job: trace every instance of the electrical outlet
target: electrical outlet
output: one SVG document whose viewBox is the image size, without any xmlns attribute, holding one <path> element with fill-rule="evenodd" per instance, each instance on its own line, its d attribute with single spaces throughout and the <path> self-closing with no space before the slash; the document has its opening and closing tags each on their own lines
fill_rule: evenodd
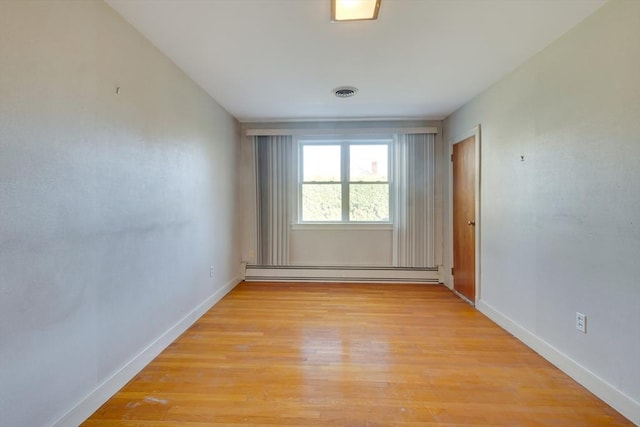
<svg viewBox="0 0 640 427">
<path fill-rule="evenodd" d="M 586 322 L 587 320 L 586 315 L 579 312 L 576 312 L 576 329 L 581 332 L 586 333 Z"/>
<path fill-rule="evenodd" d="M 212 264 L 210 267 L 210 277 L 213 277 L 214 273 L 214 267 Z"/>
</svg>

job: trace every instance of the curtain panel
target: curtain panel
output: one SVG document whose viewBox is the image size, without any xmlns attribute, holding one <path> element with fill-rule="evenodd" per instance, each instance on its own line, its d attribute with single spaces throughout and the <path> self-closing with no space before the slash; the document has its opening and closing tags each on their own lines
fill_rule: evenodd
<svg viewBox="0 0 640 427">
<path fill-rule="evenodd" d="M 295 179 L 293 155 L 293 138 L 289 136 L 255 136 L 254 140 L 256 157 L 256 183 L 258 239 L 257 244 L 257 260 L 260 265 L 285 266 L 289 264 L 289 231 L 292 220 L 291 204 L 292 192 L 295 187 Z"/>
<path fill-rule="evenodd" d="M 394 147 L 395 166 L 394 171 L 394 190 L 395 195 L 394 220 L 394 266 L 401 267 L 435 267 L 435 134 L 401 134 L 396 136 Z"/>
</svg>

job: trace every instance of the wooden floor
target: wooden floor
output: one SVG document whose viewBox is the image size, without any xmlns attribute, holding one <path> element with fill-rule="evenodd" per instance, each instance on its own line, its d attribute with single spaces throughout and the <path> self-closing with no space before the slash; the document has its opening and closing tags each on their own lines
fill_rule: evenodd
<svg viewBox="0 0 640 427">
<path fill-rule="evenodd" d="M 625 418 L 445 288 L 433 285 L 402 285 L 241 283 L 83 424 L 88 426 L 326 426 L 431 426 L 436 425 L 573 426 L 633 425 Z"/>
</svg>

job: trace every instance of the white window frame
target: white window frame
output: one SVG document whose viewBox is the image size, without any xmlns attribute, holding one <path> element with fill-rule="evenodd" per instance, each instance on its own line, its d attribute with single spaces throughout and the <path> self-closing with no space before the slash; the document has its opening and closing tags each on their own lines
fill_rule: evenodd
<svg viewBox="0 0 640 427">
<path fill-rule="evenodd" d="M 297 155 L 297 163 L 296 167 L 297 173 L 296 198 L 296 225 L 324 225 L 335 226 L 348 225 L 381 226 L 385 228 L 393 224 L 394 189 L 393 180 L 393 136 L 383 135 L 385 136 L 345 137 L 301 137 L 296 139 Z M 338 221 L 303 221 L 302 216 L 302 188 L 304 183 L 303 158 L 303 148 L 310 145 L 328 145 L 341 147 L 341 178 L 340 183 L 342 191 L 341 203 L 342 211 L 342 219 Z M 350 184 L 367 184 L 373 184 L 388 185 L 389 220 L 385 221 L 349 221 L 350 193 Z M 350 145 L 387 145 L 387 181 L 383 182 L 377 181 L 350 181 Z M 306 184 L 315 182 L 311 181 Z"/>
</svg>

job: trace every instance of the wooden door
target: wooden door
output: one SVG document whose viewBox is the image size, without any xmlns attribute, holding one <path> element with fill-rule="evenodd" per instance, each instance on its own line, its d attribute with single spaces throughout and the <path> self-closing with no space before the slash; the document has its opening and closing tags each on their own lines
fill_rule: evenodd
<svg viewBox="0 0 640 427">
<path fill-rule="evenodd" d="M 475 136 L 472 136 L 453 145 L 453 154 L 452 158 L 453 166 L 453 273 L 454 289 L 473 303 L 475 302 L 475 211 L 475 186 L 476 172 L 475 149 Z"/>
</svg>

